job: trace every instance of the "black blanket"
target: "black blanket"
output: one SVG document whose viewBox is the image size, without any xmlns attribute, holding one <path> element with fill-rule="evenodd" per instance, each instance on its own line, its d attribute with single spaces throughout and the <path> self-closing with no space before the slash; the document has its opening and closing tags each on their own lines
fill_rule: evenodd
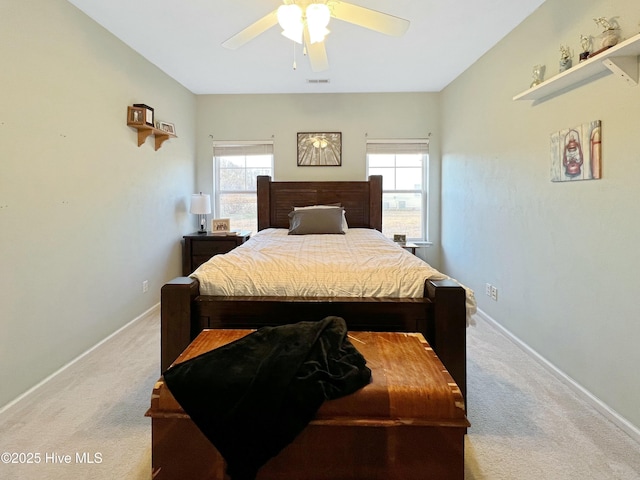
<svg viewBox="0 0 640 480">
<path fill-rule="evenodd" d="M 227 462 L 227 472 L 233 480 L 253 479 L 260 467 L 292 441 L 313 418 L 325 399 L 334 399 L 354 392 L 371 382 L 371 373 L 364 358 L 347 339 L 347 329 L 344 320 L 338 317 L 328 317 L 318 322 L 304 322 L 274 327 L 264 327 L 241 339 L 174 366 L 164 373 L 165 384 L 191 419 L 220 452 Z"/>
</svg>

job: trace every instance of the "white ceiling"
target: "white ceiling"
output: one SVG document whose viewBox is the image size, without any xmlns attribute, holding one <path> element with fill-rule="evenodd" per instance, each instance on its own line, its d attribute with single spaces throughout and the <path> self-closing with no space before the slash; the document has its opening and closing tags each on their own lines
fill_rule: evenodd
<svg viewBox="0 0 640 480">
<path fill-rule="evenodd" d="M 412 23 L 404 37 L 391 37 L 334 19 L 330 22 L 326 46 L 330 69 L 323 72 L 313 73 L 299 46 L 296 50 L 297 69 L 293 70 L 294 44 L 282 36 L 277 25 L 237 50 L 222 48 L 221 43 L 250 24 L 277 8 L 282 0 L 67 0 L 121 40 L 195 94 L 267 93 L 406 92 L 437 92 L 445 87 L 536 9 L 545 0 L 350 0 L 354 4 L 407 19 Z M 309 84 L 308 79 L 329 79 L 329 84 Z"/>
</svg>

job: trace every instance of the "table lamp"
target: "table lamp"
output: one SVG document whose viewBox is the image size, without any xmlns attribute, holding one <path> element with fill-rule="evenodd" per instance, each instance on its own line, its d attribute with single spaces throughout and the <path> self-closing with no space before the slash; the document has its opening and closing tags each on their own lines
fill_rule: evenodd
<svg viewBox="0 0 640 480">
<path fill-rule="evenodd" d="M 210 195 L 200 193 L 198 194 L 192 194 L 191 201 L 190 213 L 199 215 L 200 231 L 199 229 L 198 234 L 207 234 L 206 225 L 206 215 L 211 213 L 211 206 Z"/>
</svg>

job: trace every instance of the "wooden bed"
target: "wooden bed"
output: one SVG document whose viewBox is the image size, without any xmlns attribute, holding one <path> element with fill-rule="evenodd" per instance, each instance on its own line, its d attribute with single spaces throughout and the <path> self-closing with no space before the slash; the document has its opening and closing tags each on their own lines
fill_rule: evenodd
<svg viewBox="0 0 640 480">
<path fill-rule="evenodd" d="M 466 399 L 466 313 L 464 289 L 455 282 L 449 280 L 425 281 L 424 298 L 274 297 L 240 297 L 199 295 L 199 281 L 188 277 L 177 277 L 163 286 L 161 292 L 161 367 L 163 372 L 203 329 L 254 329 L 262 326 L 322 319 L 329 315 L 344 317 L 350 330 L 369 331 L 399 331 L 418 332 L 423 334 L 458 385 Z M 349 228 L 372 228 L 382 231 L 382 176 L 371 176 L 368 181 L 346 181 L 274 182 L 267 176 L 259 176 L 257 186 L 258 210 L 258 229 L 290 227 L 288 215 L 294 206 L 299 206 L 341 203 L 345 210 Z"/>
</svg>

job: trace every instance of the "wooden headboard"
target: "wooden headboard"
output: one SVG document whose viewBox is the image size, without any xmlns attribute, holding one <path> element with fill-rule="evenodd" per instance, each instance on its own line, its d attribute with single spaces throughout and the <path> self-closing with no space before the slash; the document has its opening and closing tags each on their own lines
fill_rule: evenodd
<svg viewBox="0 0 640 480">
<path fill-rule="evenodd" d="M 370 176 L 368 181 L 297 181 L 277 182 L 271 181 L 271 176 L 257 176 L 258 230 L 269 228 L 289 228 L 289 221 L 288 214 L 292 211 L 293 207 L 339 203 L 344 207 L 349 227 L 360 228 L 372 228 L 382 231 L 382 176 Z"/>
</svg>

